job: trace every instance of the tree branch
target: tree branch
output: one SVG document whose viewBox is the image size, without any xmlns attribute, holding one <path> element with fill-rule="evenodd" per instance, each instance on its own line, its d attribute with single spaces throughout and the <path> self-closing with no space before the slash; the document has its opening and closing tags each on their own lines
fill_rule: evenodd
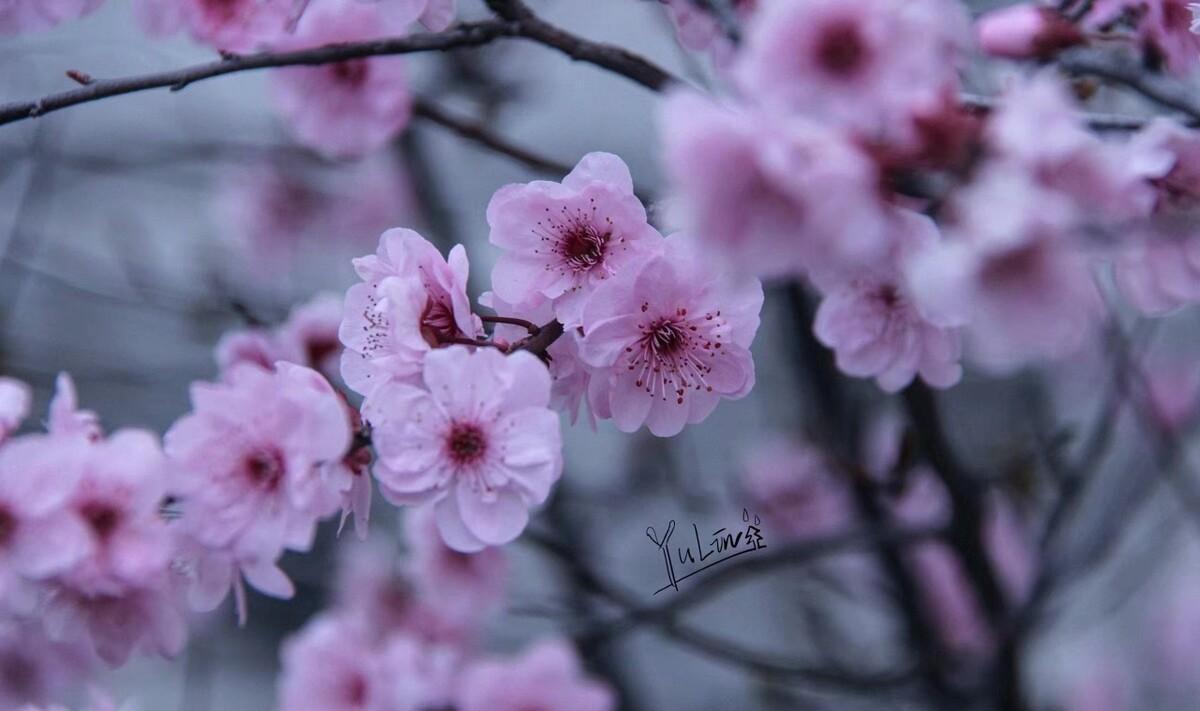
<svg viewBox="0 0 1200 711">
<path fill-rule="evenodd" d="M 414 115 L 443 127 L 464 138 L 510 158 L 536 171 L 561 177 L 571 171 L 571 166 L 539 155 L 518 146 L 493 132 L 486 125 L 457 117 L 435 104 L 423 99 L 417 99 L 414 105 Z"/>
<path fill-rule="evenodd" d="M 268 52 L 227 58 L 181 69 L 133 77 L 94 81 L 86 86 L 50 95 L 35 101 L 18 102 L 0 105 L 0 125 L 28 118 L 35 118 L 57 110 L 114 96 L 162 88 L 178 91 L 194 82 L 224 75 L 267 68 L 303 65 L 318 65 L 373 56 L 394 55 L 480 46 L 501 37 L 512 37 L 518 34 L 518 27 L 513 23 L 500 20 L 463 24 L 442 33 L 430 33 L 361 42 L 338 44 L 287 52 Z"/>
</svg>

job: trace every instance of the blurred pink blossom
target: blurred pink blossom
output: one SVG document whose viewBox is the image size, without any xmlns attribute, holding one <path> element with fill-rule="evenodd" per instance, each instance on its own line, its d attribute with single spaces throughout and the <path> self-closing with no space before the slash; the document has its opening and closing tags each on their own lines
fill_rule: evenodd
<svg viewBox="0 0 1200 711">
<path fill-rule="evenodd" d="M 1084 38 L 1079 29 L 1054 9 L 1032 3 L 1020 3 L 984 13 L 976 22 L 976 30 L 980 46 L 987 54 L 1016 59 L 1039 58 L 1049 58 L 1062 49 L 1082 42 Z"/>
<path fill-rule="evenodd" d="M 0 3 L 0 36 L 48 29 L 62 22 L 78 18 L 92 12 L 102 5 L 104 0 L 6 0 Z"/>
<path fill-rule="evenodd" d="M 846 481 L 836 471 L 821 450 L 809 443 L 789 438 L 778 437 L 761 442 L 745 455 L 741 483 L 748 496 L 752 512 L 762 515 L 769 535 L 778 535 L 796 539 L 835 534 L 847 530 L 854 518 L 854 504 Z"/>
<path fill-rule="evenodd" d="M 1196 25 L 1194 3 L 1184 0 L 1097 0 L 1087 16 L 1085 24 L 1089 29 L 1098 29 L 1108 25 L 1122 16 L 1132 18 L 1137 40 L 1148 63 L 1154 66 L 1163 66 L 1172 73 L 1183 76 L 1191 72 L 1200 60 L 1200 38 L 1193 32 Z"/>
<path fill-rule="evenodd" d="M 19 429 L 21 424 L 30 412 L 32 400 L 32 394 L 28 385 L 16 379 L 7 377 L 0 377 L 0 442 L 2 442 Z"/>
<path fill-rule="evenodd" d="M 157 36 L 169 35 L 184 30 L 195 40 L 221 50 L 244 53 L 261 49 L 277 41 L 284 34 L 296 8 L 296 0 L 134 0 L 134 11 L 146 33 Z"/>
<path fill-rule="evenodd" d="M 554 639 L 537 643 L 518 657 L 510 660 L 484 659 L 475 662 L 464 671 L 456 693 L 456 708 L 460 711 L 521 711 L 532 708 L 567 709 L 574 711 L 611 711 L 616 708 L 615 694 L 606 684 L 584 677 L 575 649 L 565 641 Z"/>
<path fill-rule="evenodd" d="M 293 66 L 273 70 L 271 78 L 271 98 L 286 126 L 299 142 L 328 158 L 359 158 L 383 146 L 406 126 L 411 115 L 411 102 L 404 60 L 397 56 L 370 56 L 317 66 Z M 402 34 L 408 23 L 395 18 L 375 5 L 349 0 L 313 0 L 293 31 L 276 44 L 279 49 L 298 49 L 335 43 L 375 39 Z"/>
</svg>

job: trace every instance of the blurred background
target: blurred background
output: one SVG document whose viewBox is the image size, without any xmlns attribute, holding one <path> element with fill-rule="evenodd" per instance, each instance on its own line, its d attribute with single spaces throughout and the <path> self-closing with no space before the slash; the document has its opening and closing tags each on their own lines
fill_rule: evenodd
<svg viewBox="0 0 1200 711">
<path fill-rule="evenodd" d="M 463 242 L 471 255 L 473 298 L 485 290 L 495 251 L 487 242 L 486 204 L 499 186 L 547 176 L 419 117 L 393 146 L 359 162 L 327 162 L 288 140 L 265 97 L 266 74 L 258 71 L 199 82 L 180 92 L 152 91 L 88 104 L 0 128 L 0 372 L 32 384 L 42 414 L 60 370 L 75 376 L 83 406 L 99 412 L 107 429 L 136 425 L 162 432 L 188 408 L 188 384 L 216 377 L 215 345 L 223 333 L 255 323 L 278 324 L 294 306 L 324 291 L 342 292 L 355 280 L 349 259 L 373 251 L 383 228 L 412 225 L 444 249 Z M 1168 456 L 1132 420 L 1119 419 L 1104 435 L 1106 453 L 1086 473 L 1098 482 L 1070 512 L 1052 551 L 1041 547 L 1059 460 L 1074 460 L 1111 396 L 1111 348 L 1099 343 L 1093 353 L 1063 366 L 997 380 L 973 373 L 939 400 L 952 445 L 1011 505 L 1027 578 L 1049 559 L 1059 566 L 1016 646 L 1021 679 L 1038 708 L 1200 708 L 1194 657 L 1180 676 L 1165 663 L 1200 647 L 1200 581 L 1195 521 L 1160 475 L 1168 467 L 1187 477 L 1187 438 Z M 646 526 L 735 526 L 757 504 L 745 479 L 765 441 L 797 437 L 825 419 L 830 372 L 813 369 L 805 299 L 785 285 L 771 285 L 754 352 L 759 384 L 747 399 L 723 403 L 708 420 L 667 441 L 581 422 L 567 429 L 566 471 L 555 504 L 536 523 L 538 533 L 569 544 L 591 569 L 658 604 L 664 579 L 661 555 L 646 538 Z M 568 167 L 589 151 L 611 151 L 627 161 L 642 193 L 663 194 L 657 160 L 654 94 L 621 77 L 569 60 L 541 46 L 513 41 L 445 55 L 412 55 L 408 60 L 414 94 Z M 887 578 L 838 569 L 853 557 L 778 567 L 728 586 L 681 615 L 686 624 L 773 660 L 794 660 L 796 666 L 904 672 L 907 645 L 892 608 L 896 594 Z M 145 710 L 267 709 L 273 702 L 279 643 L 326 603 L 339 552 L 357 543 L 324 525 L 316 551 L 284 560 L 300 591 L 287 603 L 251 595 L 249 625 L 238 629 L 228 608 L 193 619 L 193 641 L 177 661 L 140 659 L 103 680 L 117 698 L 135 698 Z M 656 624 L 615 633 L 583 650 L 592 670 L 616 682 L 629 708 L 684 709 L 926 708 L 904 678 L 872 688 L 824 681 L 681 641 Z M 213 52 L 183 39 L 145 38 L 124 0 L 111 0 L 98 12 L 50 31 L 0 39 L 0 103 L 70 88 L 66 69 L 112 78 L 207 61 Z M 489 625 L 489 650 L 513 650 L 544 634 L 574 634 L 614 613 L 611 605 L 584 591 L 570 566 L 538 546 L 520 540 L 507 548 L 513 567 L 504 610 Z M 589 38 L 620 44 L 701 85 L 714 81 L 706 59 L 681 50 L 663 6 L 647 0 L 559 0 L 533 3 L 545 18 Z M 1163 374 L 1164 406 L 1192 410 L 1199 381 L 1193 313 L 1184 312 L 1147 329 L 1131 323 L 1122 347 Z M 901 403 L 868 384 L 837 379 L 838 396 L 872 420 L 900 411 Z M 371 538 L 399 539 L 396 510 L 376 498 Z M 985 95 L 995 88 L 994 76 L 977 69 L 971 89 Z M 768 522 L 763 529 L 769 546 L 793 536 Z M 485 15 L 480 2 L 459 0 L 463 18 Z M 662 226 L 668 211 L 657 201 L 649 207 Z M 1119 705 L 1070 705 L 1089 696 Z M 786 457 L 760 466 L 786 468 L 797 461 Z"/>
</svg>

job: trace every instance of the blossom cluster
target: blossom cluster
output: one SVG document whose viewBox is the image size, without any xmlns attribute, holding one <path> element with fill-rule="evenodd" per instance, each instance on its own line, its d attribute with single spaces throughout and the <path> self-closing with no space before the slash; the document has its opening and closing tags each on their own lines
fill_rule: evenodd
<svg viewBox="0 0 1200 711">
<path fill-rule="evenodd" d="M 480 651 L 479 632 L 502 598 L 507 578 L 507 562 L 501 549 L 490 548 L 474 553 L 460 553 L 442 542 L 431 510 L 412 511 L 405 521 L 406 556 L 399 556 L 392 545 L 362 543 L 349 551 L 337 582 L 334 606 L 311 619 L 303 629 L 283 644 L 283 667 L 279 682 L 279 709 L 288 711 L 319 710 L 417 711 L 430 708 L 509 711 L 531 708 L 569 708 L 584 711 L 609 711 L 616 706 L 609 687 L 584 676 L 572 646 L 558 639 L 540 641 L 513 659 L 494 657 Z"/>
<path fill-rule="evenodd" d="M 1128 139 L 1101 138 L 1087 128 L 1066 83 L 1047 71 L 1013 77 L 992 111 L 981 114 L 960 104 L 961 74 L 978 37 L 982 50 L 1006 57 L 1041 57 L 1086 39 L 1065 16 L 1049 8 L 1006 9 L 980 19 L 974 34 L 959 2 L 872 0 L 794 2 L 783 0 L 746 7 L 744 40 L 727 63 L 732 95 L 718 98 L 678 89 L 666 100 L 660 115 L 665 161 L 681 219 L 704 243 L 750 274 L 804 279 L 822 296 L 813 327 L 818 340 L 834 350 L 839 368 L 851 376 L 872 377 L 887 391 L 899 390 L 918 376 L 937 388 L 959 381 L 963 349 L 983 369 L 1005 372 L 1040 360 L 1064 358 L 1088 344 L 1104 314 L 1102 275 L 1110 269 L 1121 292 L 1139 310 L 1157 315 L 1196 300 L 1197 280 L 1186 217 L 1198 190 L 1190 164 L 1199 135 L 1169 119 L 1158 119 Z M 1182 2 L 1095 3 L 1081 23 L 1134 23 L 1146 52 L 1156 52 L 1171 68 L 1200 56 Z"/>
</svg>

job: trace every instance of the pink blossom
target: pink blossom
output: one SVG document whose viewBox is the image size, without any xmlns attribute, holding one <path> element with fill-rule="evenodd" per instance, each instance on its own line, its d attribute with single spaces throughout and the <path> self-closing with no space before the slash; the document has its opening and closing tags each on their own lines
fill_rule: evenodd
<svg viewBox="0 0 1200 711">
<path fill-rule="evenodd" d="M 701 252 L 691 238 L 677 235 L 667 238 L 663 252 L 598 288 L 584 309 L 581 358 L 592 367 L 608 371 L 592 375 L 592 382 L 603 384 L 596 398 L 589 400 L 600 414 L 609 410 L 618 429 L 632 433 L 644 424 L 657 436 L 674 436 L 687 424 L 705 420 L 722 398 L 737 399 L 747 395 L 754 383 L 754 363 L 749 348 L 757 330 L 763 298 L 762 286 L 755 278 L 736 282 L 725 278 L 706 253 Z M 600 401 L 607 389 L 607 404 Z"/>
<path fill-rule="evenodd" d="M 718 21 L 711 12 L 701 7 L 693 0 L 664 0 L 668 13 L 675 28 L 677 37 L 681 45 L 690 50 L 697 51 L 711 51 L 715 64 L 719 67 L 725 67 L 733 56 L 735 48 L 732 41 L 725 35 Z M 760 4 L 760 0 L 732 0 L 729 4 L 734 13 L 733 17 L 742 22 L 748 20 Z"/>
<path fill-rule="evenodd" d="M 120 595 L 88 594 L 66 586 L 54 586 L 49 593 L 41 616 L 52 639 L 84 644 L 92 649 L 101 660 L 114 668 L 123 665 L 135 650 L 171 658 L 181 651 L 186 641 L 187 627 L 180 600 L 165 569 L 158 578 L 141 587 L 123 591 Z"/>
<path fill-rule="evenodd" d="M 1134 154 L 1142 160 L 1140 172 L 1148 174 L 1155 188 L 1156 200 L 1154 213 L 1150 219 L 1124 232 L 1114 258 L 1114 275 L 1117 286 L 1135 308 L 1147 315 L 1163 315 L 1187 304 L 1200 301 L 1200 251 L 1193 226 L 1195 210 L 1200 203 L 1200 140 L 1195 132 L 1184 128 L 1174 121 L 1159 119 L 1151 122 L 1133 138 Z"/>
<path fill-rule="evenodd" d="M 767 2 L 751 19 L 734 71 L 740 87 L 756 101 L 836 121 L 873 135 L 896 129 L 914 106 L 933 101 L 944 91 L 958 86 L 956 65 L 961 63 L 961 48 L 968 44 L 969 22 L 960 3 L 937 0 L 811 0 L 804 2 Z"/>
<path fill-rule="evenodd" d="M 291 584 L 275 564 L 283 549 L 308 550 L 317 520 L 334 512 L 342 504 L 338 487 L 326 477 L 325 466 L 342 458 L 350 443 L 350 425 L 343 401 L 323 377 L 309 368 L 280 362 L 273 373 L 251 366 L 236 367 L 224 383 L 195 383 L 192 388 L 193 411 L 175 423 L 164 438 L 166 450 L 178 472 L 174 488 L 182 503 L 182 528 L 196 543 L 194 566 L 199 597 L 212 606 L 219 602 L 234 581 L 230 572 L 238 569 L 251 585 L 264 592 L 281 597 L 291 596 Z"/>
<path fill-rule="evenodd" d="M 61 373 L 57 376 L 55 394 L 49 406 L 49 416 L 47 427 L 51 434 L 76 437 L 89 441 L 97 441 L 103 434 L 97 415 L 93 412 L 79 409 L 77 394 L 73 381 L 67 373 Z"/>
<path fill-rule="evenodd" d="M 18 430 L 24 419 L 28 416 L 31 406 L 32 394 L 28 385 L 14 378 L 0 377 L 0 443 Z"/>
<path fill-rule="evenodd" d="M 915 576 L 920 582 L 921 599 L 938 632 L 942 642 L 952 653 L 979 656 L 986 654 L 995 640 L 981 608 L 977 594 L 953 550 L 941 542 L 925 542 L 908 551 L 908 559 L 915 569 Z"/>
<path fill-rule="evenodd" d="M 47 29 L 65 21 L 81 17 L 95 10 L 102 4 L 104 0 L 6 0 L 0 3 L 0 36 Z"/>
<path fill-rule="evenodd" d="M 1197 407 L 1200 403 L 1200 367 L 1192 356 L 1178 353 L 1168 354 L 1152 353 L 1145 357 L 1140 365 L 1143 375 L 1148 409 L 1147 413 L 1156 425 L 1164 430 L 1177 432 L 1191 423 L 1197 414 Z"/>
<path fill-rule="evenodd" d="M 324 615 L 316 618 L 299 633 L 285 642 L 281 651 L 283 669 L 279 682 L 279 711 L 418 711 L 443 705 L 436 675 L 429 672 L 445 669 L 416 640 L 403 637 L 393 638 L 381 647 L 364 635 L 359 627 L 337 617 Z"/>
<path fill-rule="evenodd" d="M 756 111 L 723 106 L 688 90 L 670 94 L 660 115 L 660 132 L 664 141 L 664 160 L 685 224 L 692 233 L 739 268 L 765 276 L 795 275 L 808 268 L 874 261 L 886 251 L 882 210 L 877 197 L 878 171 L 866 154 L 835 130 L 799 118 L 786 120 Z"/>
<path fill-rule="evenodd" d="M 456 14 L 456 0 L 427 0 L 418 21 L 430 31 L 439 32 L 448 28 L 454 21 Z"/>
<path fill-rule="evenodd" d="M 955 206 L 956 223 L 946 241 L 913 255 L 907 266 L 907 279 L 915 302 L 927 320 L 943 327 L 965 326 L 969 351 L 979 363 L 994 371 L 1008 371 L 1036 359 L 1064 357 L 1080 348 L 1091 335 L 1103 308 L 1093 277 L 1094 262 L 1074 237 L 1080 209 L 1062 196 L 1033 183 L 1025 172 L 1001 168 L 987 171 L 958 196 Z"/>
<path fill-rule="evenodd" d="M 284 35 L 295 8 L 295 0 L 137 0 L 134 5 L 135 14 L 146 31 L 153 35 L 167 35 L 185 29 L 194 40 L 222 50 L 245 53 L 254 51 L 274 42 Z"/>
<path fill-rule="evenodd" d="M 846 481 L 842 479 L 823 453 L 812 444 L 785 438 L 776 438 L 760 443 L 747 454 L 741 483 L 748 495 L 752 512 L 762 514 L 769 535 L 783 535 L 797 539 L 833 534 L 846 530 L 854 518 L 854 507 Z"/>
<path fill-rule="evenodd" d="M 283 360 L 283 349 L 271 333 L 265 329 L 256 327 L 247 329 L 227 332 L 221 336 L 214 351 L 216 362 L 221 373 L 230 372 L 241 364 L 250 364 L 270 371 L 277 360 Z"/>
<path fill-rule="evenodd" d="M 0 448 L 0 591 L 11 601 L 11 588 L 16 576 L 32 579 L 43 579 L 62 572 L 82 560 L 89 550 L 87 531 L 80 521 L 67 513 L 67 506 L 79 477 L 79 461 L 83 453 L 76 447 L 65 445 L 60 439 L 45 435 L 27 435 L 6 441 Z"/>
<path fill-rule="evenodd" d="M 524 350 L 507 356 L 490 347 L 472 351 L 459 345 L 431 352 L 426 358 L 423 379 L 426 390 L 396 381 L 380 387 L 364 402 L 363 415 L 372 424 L 378 456 L 375 471 L 385 497 L 397 504 L 433 502 L 439 531 L 449 547 L 468 553 L 512 541 L 524 530 L 529 518 L 528 508 L 543 503 L 562 472 L 561 437 L 557 416 L 549 409 L 550 379 L 544 364 Z"/>
<path fill-rule="evenodd" d="M 407 229 L 392 229 L 383 234 L 376 254 L 354 260 L 355 269 L 363 282 L 348 289 L 339 337 L 346 348 L 342 355 L 341 374 L 346 384 L 358 393 L 369 396 L 375 387 L 390 380 L 415 381 L 420 373 L 425 355 L 434 348 L 482 335 L 482 323 L 472 314 L 466 290 L 469 266 L 464 248 L 460 244 L 451 250 L 447 261 L 435 247 L 417 233 Z"/>
<path fill-rule="evenodd" d="M 295 353 L 301 356 L 296 362 L 311 368 L 331 378 L 338 372 L 342 348 L 338 336 L 343 307 L 342 297 L 338 294 L 326 292 L 317 295 L 292 309 L 285 323 L 278 329 L 277 338 L 281 342 L 284 353 Z"/>
<path fill-rule="evenodd" d="M 22 703 L 46 703 L 55 698 L 63 698 L 92 672 L 93 661 L 85 651 L 74 645 L 51 641 L 38 623 L 7 620 L 0 623 L 0 708 L 19 708 Z"/>
<path fill-rule="evenodd" d="M 976 27 L 979 43 L 982 49 L 990 55 L 1017 59 L 1036 58 L 1047 59 L 1065 48 L 1082 42 L 1084 37 L 1077 27 L 1055 10 L 1030 3 L 1020 3 L 985 13 L 977 20 Z"/>
<path fill-rule="evenodd" d="M 634 193 L 629 169 L 619 157 L 606 153 L 588 153 L 560 183 L 544 181 L 507 185 L 495 193 L 488 206 L 489 241 L 503 250 L 492 273 L 492 287 L 498 298 L 513 304 L 532 302 L 540 298 L 552 299 L 557 318 L 567 327 L 577 326 L 584 301 L 600 283 L 639 264 L 647 253 L 660 247 L 661 236 L 649 225 L 644 207 Z"/>
<path fill-rule="evenodd" d="M 434 512 L 430 506 L 409 511 L 405 521 L 405 537 L 411 554 L 410 567 L 418 595 L 432 608 L 441 619 L 454 622 L 467 632 L 478 626 L 487 614 L 494 611 L 503 596 L 507 580 L 507 563 L 503 550 L 494 547 L 471 553 L 461 552 L 446 545 L 439 534 Z"/>
<path fill-rule="evenodd" d="M 610 711 L 616 708 L 615 694 L 606 684 L 584 677 L 574 648 L 564 641 L 553 639 L 538 643 L 516 658 L 511 660 L 485 659 L 476 662 L 465 670 L 457 692 L 456 708 L 460 711 L 520 711 L 531 708 L 568 709 L 575 711 Z"/>
<path fill-rule="evenodd" d="M 170 553 L 168 530 L 159 510 L 166 491 L 167 464 L 155 434 L 138 430 L 121 430 L 104 440 L 89 444 L 79 443 L 74 445 L 81 452 L 76 458 L 80 472 L 66 505 L 88 533 L 88 555 L 62 577 L 62 583 L 85 594 L 119 595 L 129 588 L 141 587 L 166 569 Z"/>
<path fill-rule="evenodd" d="M 330 158 L 357 158 L 383 146 L 406 126 L 411 114 L 411 99 L 403 59 L 396 56 L 373 56 L 310 67 L 304 66 L 286 67 L 272 72 L 271 97 L 286 126 L 299 142 Z M 282 48 L 296 49 L 335 43 L 377 39 L 401 33 L 407 23 L 396 22 L 374 5 L 348 0 L 316 0 L 306 11 L 292 34 L 278 45 Z"/>
<path fill-rule="evenodd" d="M 900 265 L 904 254 L 928 248 L 940 240 L 933 221 L 915 213 L 897 213 L 894 219 L 898 236 L 891 261 L 820 285 L 824 295 L 816 314 L 813 328 L 818 340 L 835 351 L 838 368 L 854 377 L 874 377 L 881 388 L 889 392 L 895 392 L 908 385 L 917 375 L 934 387 L 950 387 L 959 381 L 962 371 L 959 361 L 962 347 L 957 329 L 942 327 L 925 319 L 914 302 Z"/>
</svg>

